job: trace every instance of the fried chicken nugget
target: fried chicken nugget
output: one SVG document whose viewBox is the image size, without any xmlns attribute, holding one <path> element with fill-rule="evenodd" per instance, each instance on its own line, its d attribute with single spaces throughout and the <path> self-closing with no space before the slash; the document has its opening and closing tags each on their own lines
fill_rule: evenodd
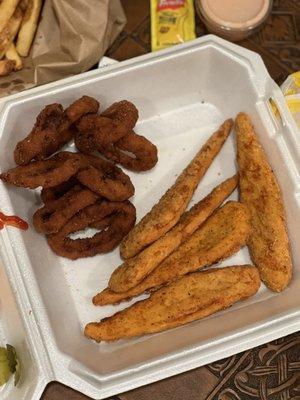
<svg viewBox="0 0 300 400">
<path fill-rule="evenodd" d="M 146 334 L 158 332 L 183 325 L 189 322 L 197 320 L 229 307 L 238 301 L 243 300 L 255 294 L 260 286 L 259 273 L 255 267 L 248 265 L 235 266 L 190 274 L 183 277 L 151 294 L 149 298 L 139 302 L 97 323 L 89 323 L 85 328 L 85 336 L 98 342 L 103 341 L 113 341 L 123 338 L 129 338 Z"/>
<path fill-rule="evenodd" d="M 186 208 L 196 188 L 212 162 L 219 152 L 230 133 L 233 123 L 232 119 L 227 119 L 221 126 L 207 141 L 194 158 L 180 175 L 174 184 L 153 207 L 129 233 L 125 238 L 121 244 L 120 249 L 121 256 L 125 259 L 133 257 L 137 254 L 144 248 L 159 238 L 167 232 L 176 224 Z"/>
<path fill-rule="evenodd" d="M 278 292 L 283 291 L 290 281 L 292 274 L 292 264 L 288 237 L 285 220 L 285 216 L 281 193 L 276 179 L 268 162 L 267 157 L 257 138 L 252 124 L 248 116 L 244 113 L 239 113 L 235 121 L 238 156 L 237 160 L 239 165 L 240 177 L 239 183 L 240 187 L 241 200 L 248 208 L 250 212 L 252 229 L 248 244 L 252 261 L 259 269 L 262 281 L 272 290 Z"/>
<path fill-rule="evenodd" d="M 141 282 L 136 286 L 126 292 L 121 293 L 117 293 L 107 288 L 93 298 L 94 305 L 101 305 L 118 303 L 148 291 L 157 290 L 159 286 L 165 285 L 181 276 L 199 269 L 209 266 L 230 256 L 239 250 L 242 246 L 246 244 L 250 231 L 249 215 L 246 206 L 238 202 L 229 201 L 224 206 L 219 209 L 202 225 L 191 236 L 157 267 Z"/>
<path fill-rule="evenodd" d="M 183 214 L 177 225 L 163 236 L 149 246 L 136 256 L 127 260 L 114 271 L 110 279 L 109 284 L 110 289 L 117 292 L 126 291 L 135 286 L 140 282 L 148 275 L 168 256 L 188 238 L 213 212 L 233 191 L 236 188 L 238 181 L 237 175 L 226 180 L 219 185 L 207 196 L 196 204 L 188 211 Z"/>
</svg>

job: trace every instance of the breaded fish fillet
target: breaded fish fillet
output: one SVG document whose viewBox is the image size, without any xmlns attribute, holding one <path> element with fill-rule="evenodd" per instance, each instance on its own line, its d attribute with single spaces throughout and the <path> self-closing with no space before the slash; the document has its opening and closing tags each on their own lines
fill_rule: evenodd
<svg viewBox="0 0 300 400">
<path fill-rule="evenodd" d="M 222 147 L 230 132 L 233 124 L 232 120 L 228 118 L 221 126 L 208 140 L 185 169 L 179 176 L 174 184 L 153 207 L 130 232 L 124 239 L 120 247 L 120 251 L 122 258 L 126 259 L 134 256 L 147 246 L 152 243 L 166 233 L 176 224 L 186 208 L 199 182 Z"/>
<path fill-rule="evenodd" d="M 131 306 L 97 323 L 89 323 L 85 328 L 85 336 L 98 342 L 103 341 L 113 341 L 124 338 L 128 338 L 161 331 L 183 325 L 189 322 L 197 320 L 229 307 L 236 302 L 247 298 L 253 295 L 258 291 L 260 284 L 259 274 L 256 268 L 252 266 L 247 265 L 243 266 L 235 266 L 194 273 L 185 276 L 151 294 L 149 298 L 138 302 Z"/>
<path fill-rule="evenodd" d="M 193 235 L 168 257 L 157 267 L 141 282 L 135 287 L 126 292 L 120 293 L 115 293 L 108 288 L 96 295 L 93 299 L 94 305 L 101 305 L 117 303 L 151 290 L 156 289 L 160 286 L 167 284 L 183 275 L 213 264 L 230 256 L 239 250 L 246 242 L 250 233 L 249 215 L 245 206 L 238 202 L 227 202 L 224 206 L 219 209 L 202 225 L 195 231 Z"/>
<path fill-rule="evenodd" d="M 278 292 L 282 291 L 288 284 L 291 278 L 292 272 L 292 264 L 285 220 L 285 216 L 281 193 L 277 181 L 269 164 L 266 155 L 257 138 L 252 124 L 248 116 L 243 113 L 239 113 L 236 119 L 236 132 L 238 156 L 238 160 L 240 179 L 239 178 L 241 200 L 248 208 L 250 213 L 252 230 L 247 244 L 249 248 L 252 260 L 259 270 L 263 282 L 272 290 Z"/>
<path fill-rule="evenodd" d="M 128 259 L 113 272 L 108 285 L 110 289 L 116 292 L 124 292 L 135 286 L 153 271 L 157 266 L 189 237 L 213 212 L 216 208 L 220 206 L 223 202 L 233 191 L 236 188 L 238 181 L 237 175 L 226 180 L 219 185 L 208 195 L 196 204 L 188 211 L 183 214 L 178 222 L 172 229 L 133 258 Z"/>
</svg>

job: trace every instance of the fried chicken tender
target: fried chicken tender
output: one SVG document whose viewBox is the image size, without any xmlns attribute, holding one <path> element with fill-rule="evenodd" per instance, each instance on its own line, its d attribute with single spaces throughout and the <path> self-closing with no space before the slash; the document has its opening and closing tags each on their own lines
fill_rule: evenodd
<svg viewBox="0 0 300 400">
<path fill-rule="evenodd" d="M 185 276 L 151 294 L 149 298 L 139 302 L 99 322 L 89 323 L 85 328 L 85 336 L 98 342 L 103 341 L 113 341 L 124 338 L 128 338 L 162 331 L 182 325 L 205 317 L 229 307 L 238 301 L 243 300 L 255 294 L 260 286 L 259 273 L 255 267 L 248 265 L 235 266 L 194 273 Z"/>
<path fill-rule="evenodd" d="M 206 172 L 215 157 L 219 152 L 230 133 L 233 123 L 232 119 L 227 119 L 221 126 L 207 141 L 194 158 L 180 175 L 174 184 L 142 219 L 129 233 L 125 238 L 121 244 L 120 249 L 121 256 L 125 259 L 133 257 L 137 254 L 144 248 L 159 238 L 167 232 L 176 224 L 186 208 L 199 182 Z"/>
<path fill-rule="evenodd" d="M 109 284 L 110 289 L 117 292 L 124 292 L 135 286 L 145 278 L 150 273 L 168 256 L 188 238 L 213 212 L 233 191 L 236 188 L 238 181 L 237 175 L 226 180 L 219 185 L 207 196 L 196 204 L 188 211 L 183 214 L 177 225 L 163 236 L 149 246 L 136 256 L 127 260 L 114 271 L 110 279 Z"/>
<path fill-rule="evenodd" d="M 249 237 L 248 244 L 252 261 L 256 265 L 259 270 L 262 281 L 272 290 L 278 292 L 284 290 L 290 281 L 292 273 L 292 264 L 284 210 L 281 193 L 277 181 L 269 164 L 266 155 L 257 138 L 252 124 L 248 116 L 244 113 L 239 113 L 235 121 L 237 143 L 238 157 L 237 159 L 240 173 L 240 188 L 241 200 L 248 208 L 250 212 L 252 229 Z"/>
<path fill-rule="evenodd" d="M 117 293 L 107 288 L 93 298 L 93 303 L 97 305 L 114 304 L 149 291 L 156 290 L 161 286 L 169 283 L 184 275 L 202 268 L 209 266 L 230 256 L 239 250 L 246 242 L 248 238 L 250 230 L 249 215 L 246 206 L 238 202 L 229 201 L 218 210 L 180 246 L 158 266 L 141 282 L 136 286 L 126 292 L 121 293 Z"/>
</svg>

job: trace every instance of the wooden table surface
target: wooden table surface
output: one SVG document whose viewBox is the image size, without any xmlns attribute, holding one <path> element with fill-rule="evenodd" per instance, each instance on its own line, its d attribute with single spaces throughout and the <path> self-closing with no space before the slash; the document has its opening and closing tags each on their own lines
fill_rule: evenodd
<svg viewBox="0 0 300 400">
<path fill-rule="evenodd" d="M 267 344 L 200 368 L 135 390 L 112 398 L 109 400 L 255 400 L 300 400 L 300 332 Z M 300 0 L 274 0 L 274 7 L 271 15 L 262 29 L 256 34 L 240 44 L 261 54 L 271 75 L 280 85 L 290 73 L 300 70 Z M 150 52 L 150 25 L 149 0 L 122 0 L 123 5 L 128 21 L 124 30 L 106 54 L 119 61 Z M 48 385 L 41 400 L 83 400 L 89 398 L 55 382 Z M 204 35 L 206 31 L 203 25 L 197 18 L 196 23 L 196 31 L 198 36 Z"/>
</svg>

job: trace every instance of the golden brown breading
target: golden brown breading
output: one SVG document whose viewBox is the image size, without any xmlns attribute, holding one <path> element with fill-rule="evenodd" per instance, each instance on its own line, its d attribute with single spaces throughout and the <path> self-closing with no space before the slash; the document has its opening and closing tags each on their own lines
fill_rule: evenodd
<svg viewBox="0 0 300 400">
<path fill-rule="evenodd" d="M 183 277 L 151 294 L 149 298 L 139 302 L 97 323 L 89 323 L 85 328 L 85 335 L 98 342 L 103 341 L 112 341 L 161 331 L 183 325 L 189 322 L 197 320 L 229 307 L 236 302 L 247 298 L 253 295 L 258 291 L 260 284 L 259 274 L 256 268 L 249 265 L 235 266 L 190 274 Z"/>
<path fill-rule="evenodd" d="M 206 172 L 215 157 L 219 152 L 222 146 L 230 133 L 233 123 L 232 119 L 227 119 L 221 126 L 208 140 L 185 169 L 179 176 L 174 184 L 142 219 L 125 238 L 121 244 L 120 249 L 121 256 L 125 259 L 133 257 L 137 254 L 144 248 L 159 238 L 168 231 L 176 224 L 186 208 L 199 182 Z"/>
<path fill-rule="evenodd" d="M 219 209 L 202 225 L 195 231 L 193 235 L 158 266 L 141 282 L 138 285 L 126 292 L 120 293 L 116 293 L 107 288 L 93 298 L 93 304 L 100 305 L 118 303 L 131 297 L 136 296 L 148 291 L 155 290 L 160 286 L 167 284 L 183 275 L 204 267 L 209 266 L 232 255 L 245 245 L 249 235 L 250 228 L 248 211 L 244 205 L 238 202 L 227 202 L 223 207 Z"/>
<path fill-rule="evenodd" d="M 167 233 L 149 246 L 136 256 L 127 260 L 114 271 L 110 279 L 109 284 L 110 289 L 116 292 L 124 292 L 135 286 L 147 276 L 168 256 L 188 238 L 213 212 L 233 191 L 236 188 L 238 181 L 237 175 L 226 180 L 219 185 L 207 196 L 196 204 L 180 218 L 180 221 Z"/>
<path fill-rule="evenodd" d="M 248 245 L 252 260 L 259 269 L 262 281 L 272 290 L 278 292 L 282 291 L 288 284 L 291 278 L 292 272 L 292 265 L 283 204 L 280 189 L 276 179 L 268 162 L 266 154 L 259 143 L 249 117 L 243 113 L 239 113 L 236 119 L 236 131 L 238 155 L 238 162 L 240 174 L 240 178 L 239 182 L 240 186 L 241 200 L 248 208 L 250 213 L 252 229 L 249 238 Z"/>
</svg>

